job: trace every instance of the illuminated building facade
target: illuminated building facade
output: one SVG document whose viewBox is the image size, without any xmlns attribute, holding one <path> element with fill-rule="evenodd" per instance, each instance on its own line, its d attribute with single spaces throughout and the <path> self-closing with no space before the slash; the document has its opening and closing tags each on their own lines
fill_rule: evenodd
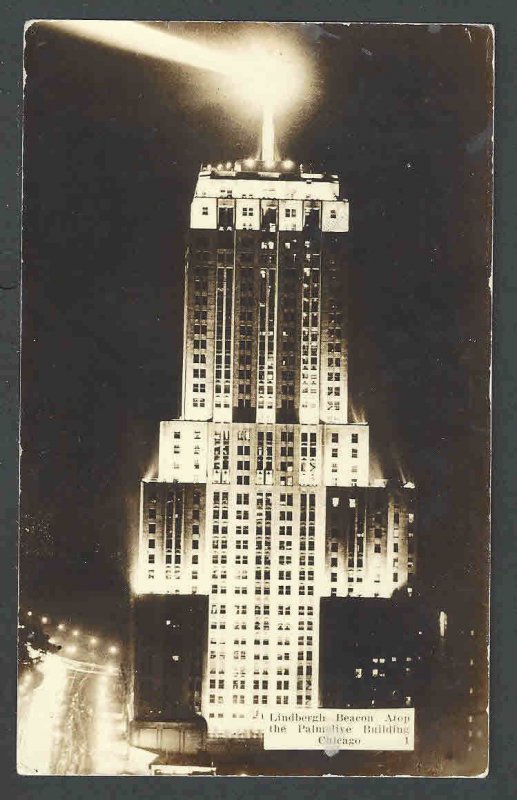
<svg viewBox="0 0 517 800">
<path fill-rule="evenodd" d="M 320 598 L 330 596 L 386 597 L 410 584 L 415 569 L 413 487 L 387 484 L 369 488 L 369 425 L 348 421 L 348 381 L 347 294 L 349 203 L 341 198 L 338 178 L 285 163 L 246 162 L 201 168 L 192 202 L 185 272 L 182 418 L 161 423 L 158 479 L 142 482 L 137 590 L 138 595 L 195 594 L 208 596 L 206 657 L 200 709 L 212 736 L 259 736 L 265 706 L 319 706 L 319 646 Z"/>
</svg>

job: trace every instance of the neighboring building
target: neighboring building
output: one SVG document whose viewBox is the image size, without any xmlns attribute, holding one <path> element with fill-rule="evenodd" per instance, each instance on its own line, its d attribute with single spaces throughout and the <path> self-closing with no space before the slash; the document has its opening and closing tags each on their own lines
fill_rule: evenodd
<svg viewBox="0 0 517 800">
<path fill-rule="evenodd" d="M 424 751 L 428 754 L 430 763 L 441 764 L 443 772 L 453 775 L 479 775 L 487 768 L 488 736 L 488 646 L 485 610 L 474 609 L 460 597 L 454 605 L 450 614 L 440 613 L 440 638 L 431 681 L 420 704 L 421 736 Z"/>
<path fill-rule="evenodd" d="M 438 657 L 439 645 L 438 621 L 418 603 L 406 595 L 397 600 L 354 598 L 324 598 L 321 603 L 320 640 L 320 706 L 329 708 L 408 707 L 420 705 L 428 689 L 432 666 Z"/>
<path fill-rule="evenodd" d="M 207 621 L 207 598 L 202 596 L 165 595 L 160 597 L 144 596 L 134 598 L 133 603 L 134 672 L 136 677 L 133 701 L 135 720 L 139 722 L 157 722 L 192 719 L 201 709 L 201 688 L 206 647 Z"/>
<path fill-rule="evenodd" d="M 208 628 L 201 708 L 211 736 L 261 736 L 263 708 L 281 705 L 315 707 L 319 705 L 320 597 L 330 595 L 386 596 L 410 584 L 415 569 L 413 485 L 369 487 L 369 426 L 348 422 L 347 249 L 348 201 L 341 198 L 338 178 L 281 162 L 268 170 L 262 162 L 242 162 L 201 170 L 193 199 L 185 272 L 182 418 L 161 423 L 158 479 L 142 482 L 139 552 L 135 592 L 146 597 L 169 594 L 208 595 Z"/>
</svg>

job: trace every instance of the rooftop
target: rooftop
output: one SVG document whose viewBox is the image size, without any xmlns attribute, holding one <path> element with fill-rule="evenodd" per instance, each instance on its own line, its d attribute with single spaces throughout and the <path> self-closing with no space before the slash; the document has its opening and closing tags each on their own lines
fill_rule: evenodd
<svg viewBox="0 0 517 800">
<path fill-rule="evenodd" d="M 307 164 L 298 164 L 288 159 L 273 161 L 262 161 L 258 159 L 250 158 L 246 159 L 214 164 L 201 164 L 199 176 L 215 178 L 229 178 L 250 179 L 265 178 L 269 179 L 317 181 L 337 183 L 339 179 L 337 175 L 325 172 L 315 171 L 313 165 Z"/>
<path fill-rule="evenodd" d="M 201 165 L 195 193 L 196 197 L 274 198 L 336 201 L 341 198 L 339 176 L 323 171 L 318 171 L 310 164 L 298 164 L 290 160 L 265 161 L 250 158 L 236 161 L 214 164 L 209 163 Z"/>
</svg>

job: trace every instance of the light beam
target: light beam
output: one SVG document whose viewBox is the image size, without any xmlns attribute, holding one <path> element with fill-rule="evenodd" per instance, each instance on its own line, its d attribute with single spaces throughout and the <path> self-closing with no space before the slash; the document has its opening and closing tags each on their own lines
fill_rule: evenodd
<svg viewBox="0 0 517 800">
<path fill-rule="evenodd" d="M 210 71 L 229 74 L 230 65 L 225 63 L 225 57 L 213 50 L 207 47 L 140 22 L 99 20 L 56 20 L 48 22 L 52 27 L 109 47 L 139 55 L 177 63 L 181 63 Z"/>
<path fill-rule="evenodd" d="M 273 165 L 275 154 L 274 117 L 273 116 L 273 106 L 269 103 L 264 103 L 262 114 L 262 160 L 268 165 Z"/>
<path fill-rule="evenodd" d="M 261 42 L 249 39 L 238 49 L 220 50 L 200 44 L 141 22 L 93 20 L 57 20 L 44 23 L 55 28 L 102 45 L 138 55 L 191 66 L 224 76 L 237 91 L 241 99 L 260 108 L 262 115 L 262 139 L 261 146 L 262 160 L 272 165 L 276 158 L 275 145 L 274 114 L 284 113 L 287 107 L 300 96 L 305 76 L 300 62 L 289 49 L 284 49 L 281 41 L 270 38 Z"/>
</svg>

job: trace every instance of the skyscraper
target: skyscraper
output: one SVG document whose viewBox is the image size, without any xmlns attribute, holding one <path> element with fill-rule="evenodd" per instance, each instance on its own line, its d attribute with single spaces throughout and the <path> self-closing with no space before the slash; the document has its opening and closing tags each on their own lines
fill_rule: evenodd
<svg viewBox="0 0 517 800">
<path fill-rule="evenodd" d="M 211 736 L 260 736 L 265 706 L 319 706 L 319 625 L 321 597 L 390 597 L 396 589 L 410 589 L 415 569 L 413 485 L 390 482 L 369 486 L 369 425 L 348 420 L 347 270 L 351 269 L 348 244 L 349 202 L 341 197 L 338 177 L 288 162 L 248 161 L 201 167 L 192 203 L 185 269 L 182 415 L 179 419 L 161 422 L 158 477 L 142 482 L 138 563 L 135 585 L 136 595 L 204 595 L 208 597 L 207 637 L 201 687 L 193 710 L 203 714 Z"/>
</svg>

